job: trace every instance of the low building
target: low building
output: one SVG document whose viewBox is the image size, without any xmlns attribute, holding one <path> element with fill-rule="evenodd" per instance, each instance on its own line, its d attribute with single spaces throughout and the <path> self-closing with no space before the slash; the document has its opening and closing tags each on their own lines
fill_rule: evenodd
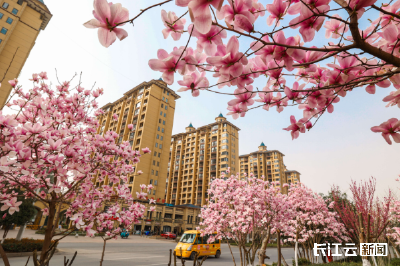
<svg viewBox="0 0 400 266">
<path fill-rule="evenodd" d="M 160 234 L 162 232 L 171 232 L 179 234 L 187 230 L 194 230 L 199 227 L 200 219 L 199 215 L 201 211 L 201 208 L 192 204 L 176 205 L 161 203 L 156 203 L 156 209 L 153 213 L 149 210 L 150 206 L 155 206 L 147 202 L 143 202 L 137 201 L 146 206 L 147 211 L 145 213 L 145 217 L 138 222 L 140 223 L 135 223 L 133 227 L 133 231 L 152 231 L 156 234 Z"/>
</svg>

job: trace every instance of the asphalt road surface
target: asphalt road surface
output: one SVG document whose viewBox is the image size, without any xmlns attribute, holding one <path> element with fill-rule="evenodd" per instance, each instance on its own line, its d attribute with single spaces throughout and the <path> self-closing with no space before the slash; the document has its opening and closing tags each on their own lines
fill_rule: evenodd
<svg viewBox="0 0 400 266">
<path fill-rule="evenodd" d="M 169 250 L 174 249 L 176 242 L 169 240 L 157 240 L 141 238 L 137 236 L 130 236 L 129 240 L 122 239 L 107 242 L 106 251 L 103 266 L 154 266 L 163 265 L 167 266 L 169 261 Z M 71 239 L 67 242 L 61 242 L 58 247 L 60 251 L 54 255 L 49 266 L 63 266 L 64 257 L 71 258 L 74 252 L 78 250 L 78 254 L 72 266 L 98 266 L 101 257 L 102 243 L 96 239 L 97 241 L 72 242 L 75 240 Z M 220 258 L 209 257 L 203 264 L 205 266 L 224 266 L 233 265 L 232 258 L 227 244 L 221 244 L 222 254 Z M 289 266 L 292 266 L 292 257 L 294 257 L 294 252 L 293 248 L 283 248 L 282 252 Z M 11 266 L 24 266 L 28 257 L 19 257 L 17 258 L 9 258 Z M 266 254 L 272 258 L 266 261 L 267 264 L 277 261 L 277 252 L 276 248 L 268 248 Z M 236 264 L 240 266 L 239 250 L 235 247 L 231 247 L 236 260 Z M 185 266 L 192 266 L 193 262 L 189 260 L 185 262 Z M 182 266 L 179 259 L 176 266 Z M 28 265 L 33 266 L 32 260 L 30 260 Z M 0 265 L 5 265 L 1 259 Z"/>
</svg>

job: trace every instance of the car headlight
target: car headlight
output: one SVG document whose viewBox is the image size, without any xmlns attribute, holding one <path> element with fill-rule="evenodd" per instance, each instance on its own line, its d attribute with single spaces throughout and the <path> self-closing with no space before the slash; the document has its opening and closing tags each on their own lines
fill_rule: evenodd
<svg viewBox="0 0 400 266">
<path fill-rule="evenodd" d="M 193 246 L 194 245 L 190 245 L 187 249 L 187 251 L 191 251 Z"/>
</svg>

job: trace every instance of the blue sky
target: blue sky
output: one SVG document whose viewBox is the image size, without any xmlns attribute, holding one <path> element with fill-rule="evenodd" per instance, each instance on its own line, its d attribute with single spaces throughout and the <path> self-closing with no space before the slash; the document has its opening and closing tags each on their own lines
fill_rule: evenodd
<svg viewBox="0 0 400 266">
<path fill-rule="evenodd" d="M 276 149 L 285 154 L 284 161 L 287 167 L 301 173 L 302 182 L 318 192 L 326 193 L 333 184 L 339 185 L 346 192 L 351 179 L 359 181 L 374 176 L 378 181 L 378 192 L 382 197 L 390 187 L 397 193 L 395 178 L 399 175 L 400 144 L 388 145 L 379 134 L 371 132 L 370 128 L 394 117 L 400 118 L 400 110 L 396 108 L 386 108 L 382 100 L 393 88 L 377 88 L 377 92 L 374 96 L 367 94 L 364 89 L 357 89 L 336 104 L 334 113 L 325 115 L 320 119 L 315 128 L 293 141 L 289 132 L 281 130 L 290 124 L 289 119 L 290 115 L 294 115 L 298 118 L 302 117 L 302 112 L 295 107 L 289 108 L 278 114 L 274 107 L 268 112 L 260 108 L 248 113 L 245 118 L 234 120 L 229 116 L 228 120 L 241 128 L 239 141 L 241 154 L 255 151 L 262 141 L 267 145 L 268 149 Z M 123 42 L 117 41 L 107 50 L 98 43 L 97 30 L 87 29 L 81 25 L 92 17 L 92 0 L 45 1 L 54 16 L 45 31 L 41 32 L 19 78 L 22 83 L 29 85 L 27 81 L 34 72 L 47 71 L 51 81 L 56 83 L 55 68 L 61 81 L 69 79 L 76 73 L 82 72 L 84 87 L 91 88 L 96 81 L 96 87 L 104 88 L 105 93 L 99 100 L 101 106 L 119 98 L 127 91 L 141 82 L 159 78 L 162 73 L 152 71 L 148 66 L 148 60 L 156 57 L 157 50 L 162 48 L 170 52 L 174 46 L 184 46 L 187 40 L 184 36 L 179 42 L 174 42 L 172 38 L 164 39 L 161 33 L 163 26 L 160 14 L 162 9 L 175 11 L 179 16 L 185 12 L 185 8 L 178 8 L 171 4 L 155 8 L 137 19 L 134 27 L 128 24 L 124 27 L 130 35 Z M 191 97 L 190 93 L 178 93 L 183 97 L 177 101 L 173 133 L 180 133 L 191 121 L 195 127 L 211 123 L 220 112 L 227 114 L 226 103 L 231 97 L 202 91 L 198 98 Z M 155 0 L 120 0 L 122 4 L 130 10 L 131 17 L 145 7 L 160 2 Z M 267 16 L 263 16 L 256 25 L 256 29 L 265 29 Z M 312 44 L 318 45 L 324 37 L 325 32 L 323 27 Z M 264 88 L 266 82 L 265 78 L 254 83 L 259 89 Z M 170 88 L 177 90 L 179 86 L 176 81 L 181 77 L 175 74 L 175 83 Z M 294 30 L 290 30 L 287 34 L 299 34 Z M 273 1 L 261 1 L 264 5 Z M 233 91 L 227 88 L 222 91 Z"/>
</svg>

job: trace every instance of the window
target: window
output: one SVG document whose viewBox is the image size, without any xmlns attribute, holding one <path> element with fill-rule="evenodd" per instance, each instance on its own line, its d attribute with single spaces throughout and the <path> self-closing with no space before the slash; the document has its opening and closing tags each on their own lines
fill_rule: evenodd
<svg viewBox="0 0 400 266">
<path fill-rule="evenodd" d="M 166 113 L 164 113 L 164 117 L 166 117 Z"/>
<path fill-rule="evenodd" d="M 159 135 L 158 133 L 156 138 L 159 139 Z"/>
<path fill-rule="evenodd" d="M 158 131 L 160 131 L 160 127 L 158 127 Z"/>
<path fill-rule="evenodd" d="M 154 170 L 153 171 L 152 169 L 151 174 L 154 175 Z"/>
<path fill-rule="evenodd" d="M 165 98 L 164 96 L 162 100 L 163 100 L 164 102 Z"/>
<path fill-rule="evenodd" d="M 161 123 L 161 119 L 159 119 L 159 123 Z"/>
<path fill-rule="evenodd" d="M 155 160 L 153 160 L 153 165 L 155 165 Z M 151 184 L 151 183 L 150 182 L 150 184 Z"/>
<path fill-rule="evenodd" d="M 1 18 L 5 15 L 4 14 L 0 12 L 0 19 L 3 19 Z"/>
<path fill-rule="evenodd" d="M 156 142 L 155 147 L 158 147 L 158 143 L 157 144 Z"/>
<path fill-rule="evenodd" d="M 3 27 L 0 32 L 3 34 L 6 34 L 8 30 L 7 29 Z"/>
<path fill-rule="evenodd" d="M 154 156 L 158 155 L 157 154 L 157 152 L 154 152 Z"/>
<path fill-rule="evenodd" d="M 166 99 L 167 104 L 168 103 L 168 99 Z"/>
<path fill-rule="evenodd" d="M 158 157 L 160 158 L 160 153 L 158 153 Z"/>
<path fill-rule="evenodd" d="M 5 2 L 4 2 L 2 6 L 3 8 L 7 9 L 9 6 L 9 4 Z"/>
<path fill-rule="evenodd" d="M 154 183 L 155 186 L 157 186 L 158 182 L 158 180 L 155 180 Z"/>
<path fill-rule="evenodd" d="M 159 166 L 159 162 L 157 162 L 157 166 Z"/>
<path fill-rule="evenodd" d="M 169 92 L 167 90 L 167 95 L 169 95 Z"/>
<path fill-rule="evenodd" d="M 163 121 L 163 125 L 165 125 L 165 121 Z"/>
<path fill-rule="evenodd" d="M 2 41 L 2 40 L 1 38 L 0 41 L 0 45 Z"/>
<path fill-rule="evenodd" d="M 229 146 L 225 145 L 220 148 L 224 149 L 228 149 L 228 147 Z"/>
<path fill-rule="evenodd" d="M 168 108 L 167 104 L 165 107 L 165 110 L 169 109 Z"/>
<path fill-rule="evenodd" d="M 156 171 L 156 176 L 158 176 L 158 171 Z"/>
<path fill-rule="evenodd" d="M 162 135 L 160 139 L 163 140 L 163 136 Z"/>
<path fill-rule="evenodd" d="M 224 143 L 229 143 L 228 139 L 225 139 L 220 142 Z"/>
<path fill-rule="evenodd" d="M 15 15 L 17 15 L 18 11 L 17 9 L 13 8 L 12 13 Z"/>
<path fill-rule="evenodd" d="M 157 194 L 156 193 L 156 190 L 153 190 L 153 195 Z"/>
<path fill-rule="evenodd" d="M 148 184 L 153 184 L 153 179 L 150 179 L 150 183 Z"/>
<path fill-rule="evenodd" d="M 165 105 L 161 104 L 161 108 L 165 107 L 163 106 Z"/>
<path fill-rule="evenodd" d="M 159 148 L 162 149 L 162 144 L 161 145 L 160 143 Z"/>
<path fill-rule="evenodd" d="M 162 117 L 163 112 L 161 110 L 160 114 Z"/>
<path fill-rule="evenodd" d="M 164 128 L 162 128 L 161 132 L 164 133 Z"/>
<path fill-rule="evenodd" d="M 17 4 L 18 3 L 20 5 L 22 5 L 23 1 L 24 0 L 18 0 Z"/>
</svg>

